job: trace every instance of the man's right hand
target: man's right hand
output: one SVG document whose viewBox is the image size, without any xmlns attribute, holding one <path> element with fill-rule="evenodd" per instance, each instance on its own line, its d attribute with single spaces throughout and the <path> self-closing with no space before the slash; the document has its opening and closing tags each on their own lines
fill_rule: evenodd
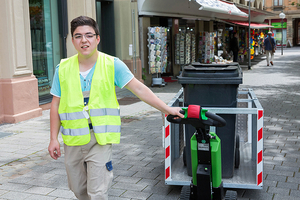
<svg viewBox="0 0 300 200">
<path fill-rule="evenodd" d="M 60 147 L 60 145 L 57 139 L 55 140 L 51 140 L 49 145 L 48 148 L 49 153 L 52 158 L 56 160 L 61 156 Z"/>
</svg>

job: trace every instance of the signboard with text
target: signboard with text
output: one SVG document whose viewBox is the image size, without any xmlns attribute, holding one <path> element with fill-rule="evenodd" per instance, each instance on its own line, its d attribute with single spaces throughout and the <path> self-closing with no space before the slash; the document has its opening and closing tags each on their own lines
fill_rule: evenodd
<svg viewBox="0 0 300 200">
<path fill-rule="evenodd" d="M 283 27 L 282 26 L 281 22 L 274 22 L 270 24 L 275 27 L 272 28 L 288 28 L 287 27 L 287 22 L 283 22 Z"/>
</svg>

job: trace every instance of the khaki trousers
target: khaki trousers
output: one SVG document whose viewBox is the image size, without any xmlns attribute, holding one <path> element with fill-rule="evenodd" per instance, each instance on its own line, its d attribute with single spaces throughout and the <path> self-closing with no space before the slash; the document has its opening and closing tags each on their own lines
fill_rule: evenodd
<svg viewBox="0 0 300 200">
<path fill-rule="evenodd" d="M 272 50 L 266 50 L 266 56 L 268 66 L 270 63 L 271 60 L 273 63 L 274 56 L 274 52 L 273 54 Z M 271 59 L 269 59 L 269 58 L 271 54 Z"/>
<path fill-rule="evenodd" d="M 112 145 L 99 145 L 96 140 L 94 134 L 93 130 L 91 128 L 91 140 L 88 144 L 81 146 L 70 146 L 64 145 L 65 157 L 65 163 L 67 174 L 69 187 L 74 193 L 76 197 L 80 200 L 108 200 L 108 190 L 111 185 L 113 177 L 113 172 L 107 169 L 106 164 L 111 161 L 112 149 Z"/>
</svg>

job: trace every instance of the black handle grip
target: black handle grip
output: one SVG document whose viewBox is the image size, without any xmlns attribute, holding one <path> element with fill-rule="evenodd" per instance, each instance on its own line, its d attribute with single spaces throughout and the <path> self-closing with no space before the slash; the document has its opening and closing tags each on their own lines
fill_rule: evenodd
<svg viewBox="0 0 300 200">
<path fill-rule="evenodd" d="M 167 118 L 168 121 L 172 123 L 181 123 L 182 122 L 182 118 L 178 117 L 180 116 L 174 115 L 168 115 Z M 185 113 L 185 111 L 184 110 L 180 110 L 180 113 L 184 115 Z M 179 119 L 174 119 L 174 118 L 178 118 Z"/>
<path fill-rule="evenodd" d="M 213 120 L 213 124 L 211 125 L 218 127 L 222 127 L 226 125 L 226 121 L 221 117 L 215 114 L 208 112 L 205 113 L 206 117 L 207 117 Z"/>
</svg>

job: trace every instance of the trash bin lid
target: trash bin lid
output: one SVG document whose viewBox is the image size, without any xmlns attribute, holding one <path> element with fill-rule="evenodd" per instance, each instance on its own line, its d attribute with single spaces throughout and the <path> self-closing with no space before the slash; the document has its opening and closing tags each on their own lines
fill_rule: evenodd
<svg viewBox="0 0 300 200">
<path fill-rule="evenodd" d="M 178 77 L 178 82 L 182 84 L 241 84 L 242 82 L 242 71 L 239 65 L 237 64 L 229 65 L 231 64 L 205 64 L 207 65 L 201 64 L 203 65 L 197 65 L 196 67 L 191 65 L 184 67 L 182 74 Z"/>
<path fill-rule="evenodd" d="M 213 64 L 206 64 L 198 62 L 194 62 L 190 64 L 195 67 L 212 67 L 225 68 L 231 66 L 235 66 L 240 67 L 239 64 L 240 63 L 234 62 L 233 62 L 225 64 L 226 63 L 222 64 L 215 64 L 217 63 Z"/>
</svg>

